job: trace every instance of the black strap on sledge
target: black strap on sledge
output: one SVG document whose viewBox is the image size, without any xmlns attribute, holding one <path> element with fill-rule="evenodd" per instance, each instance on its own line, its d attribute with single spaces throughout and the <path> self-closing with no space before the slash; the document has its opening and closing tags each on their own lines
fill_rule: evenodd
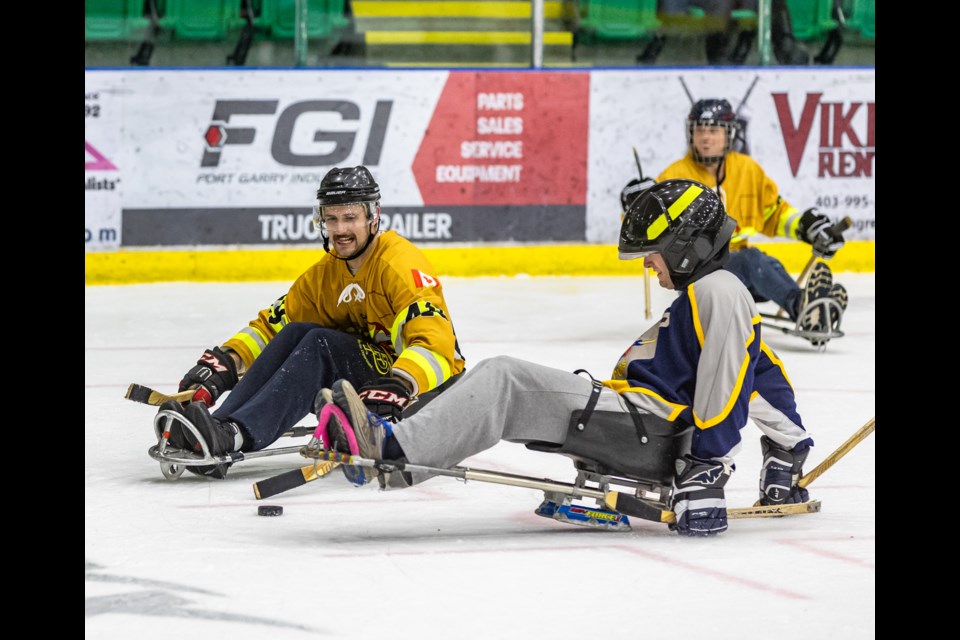
<svg viewBox="0 0 960 640">
<path fill-rule="evenodd" d="M 584 431 L 597 404 L 603 387 L 602 383 L 596 379 L 585 369 L 578 369 L 573 372 L 578 375 L 584 373 L 590 378 L 592 386 L 591 393 L 586 406 L 580 415 L 579 420 L 576 425 L 577 431 Z M 630 401 L 625 399 L 624 401 L 635 427 L 639 441 L 641 445 L 647 444 L 649 440 L 638 410 Z"/>
<path fill-rule="evenodd" d="M 596 406 L 603 387 L 600 381 L 594 378 L 589 372 L 584 369 L 579 369 L 573 372 L 577 375 L 584 373 L 590 378 L 592 386 L 591 393 L 586 406 L 580 415 L 580 419 L 576 426 L 577 430 L 582 431 L 584 430 Z"/>
</svg>

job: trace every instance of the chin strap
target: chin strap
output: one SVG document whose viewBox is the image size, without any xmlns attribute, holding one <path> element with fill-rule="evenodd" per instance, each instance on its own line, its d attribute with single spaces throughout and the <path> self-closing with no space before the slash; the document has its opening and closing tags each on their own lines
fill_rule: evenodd
<svg viewBox="0 0 960 640">
<path fill-rule="evenodd" d="M 719 162 L 717 173 L 717 186 L 716 191 L 718 196 L 720 196 L 720 188 L 725 179 L 725 163 L 726 153 L 721 158 Z"/>
</svg>

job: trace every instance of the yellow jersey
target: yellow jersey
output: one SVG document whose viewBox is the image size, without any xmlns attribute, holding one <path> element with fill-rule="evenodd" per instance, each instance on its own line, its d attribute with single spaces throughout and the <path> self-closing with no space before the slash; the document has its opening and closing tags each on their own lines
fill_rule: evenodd
<svg viewBox="0 0 960 640">
<path fill-rule="evenodd" d="M 440 283 L 433 267 L 424 254 L 409 241 L 392 231 L 385 231 L 378 236 L 369 255 L 355 275 L 350 272 L 345 261 L 326 253 L 313 265 L 297 278 L 288 291 L 223 345 L 237 352 L 248 368 L 275 335 L 289 322 L 311 322 L 356 336 L 373 346 L 364 356 L 384 357 L 391 373 L 412 383 L 414 396 L 434 388 L 464 370 L 465 360 L 461 354 Z"/>
<path fill-rule="evenodd" d="M 667 167 L 657 178 L 658 182 L 671 179 L 688 179 L 695 180 L 717 191 L 728 214 L 737 221 L 737 228 L 731 241 L 731 248 L 735 250 L 744 247 L 748 238 L 758 232 L 770 238 L 777 236 L 798 240 L 797 227 L 802 214 L 779 194 L 778 186 L 752 157 L 731 150 L 724 158 L 725 177 L 719 191 L 713 175 L 694 159 L 691 153 Z"/>
</svg>

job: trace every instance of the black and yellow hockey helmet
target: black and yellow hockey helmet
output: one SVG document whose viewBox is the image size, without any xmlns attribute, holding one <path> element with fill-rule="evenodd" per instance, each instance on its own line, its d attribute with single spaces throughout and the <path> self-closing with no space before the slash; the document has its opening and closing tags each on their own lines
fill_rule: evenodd
<svg viewBox="0 0 960 640">
<path fill-rule="evenodd" d="M 657 183 L 630 204 L 622 222 L 618 246 L 620 259 L 637 259 L 656 252 L 662 255 L 675 284 L 693 281 L 698 274 L 698 270 L 729 245 L 736 224 L 735 220 L 727 215 L 717 194 L 703 184 L 691 180 L 677 179 Z"/>
</svg>

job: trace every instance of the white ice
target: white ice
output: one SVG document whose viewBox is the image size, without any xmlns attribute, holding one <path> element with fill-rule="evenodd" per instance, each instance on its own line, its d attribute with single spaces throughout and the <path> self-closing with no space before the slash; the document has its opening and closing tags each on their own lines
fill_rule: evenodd
<svg viewBox="0 0 960 640">
<path fill-rule="evenodd" d="M 533 515 L 543 493 L 527 489 L 439 478 L 406 491 L 388 492 L 350 486 L 339 472 L 265 501 L 285 507 L 282 517 L 258 517 L 251 483 L 307 463 L 295 454 L 239 462 L 222 482 L 185 474 L 177 481 L 166 480 L 146 450 L 155 443 L 152 426 L 154 408 L 122 398 L 132 381 L 169 393 L 203 350 L 227 338 L 286 290 L 287 282 L 245 284 L 163 284 L 85 288 L 85 637 L 145 640 L 179 638 L 271 639 L 330 638 L 450 639 L 616 638 L 673 640 L 875 638 L 875 433 L 809 486 L 812 497 L 822 500 L 821 513 L 769 519 L 731 520 L 728 531 L 714 539 L 682 539 L 662 525 L 634 519 L 632 532 L 607 532 L 566 524 Z M 603 378 L 629 343 L 658 317 L 674 295 L 652 284 L 653 319 L 645 320 L 641 281 L 633 278 L 515 278 L 445 278 L 445 292 L 467 364 L 504 353 L 571 371 L 582 367 Z M 801 339 L 766 330 L 766 341 L 783 358 L 797 394 L 801 413 L 816 442 L 805 469 L 813 468 L 871 418 L 875 411 L 875 275 L 837 274 L 851 295 L 843 326 L 846 334 L 819 353 Z M 463 463 L 470 466 L 572 482 L 576 474 L 569 459 L 503 443 Z M 735 473 L 726 488 L 728 506 L 751 506 L 757 497 L 760 431 L 747 423 Z M 283 438 L 273 446 L 301 445 L 306 439 Z"/>
</svg>

